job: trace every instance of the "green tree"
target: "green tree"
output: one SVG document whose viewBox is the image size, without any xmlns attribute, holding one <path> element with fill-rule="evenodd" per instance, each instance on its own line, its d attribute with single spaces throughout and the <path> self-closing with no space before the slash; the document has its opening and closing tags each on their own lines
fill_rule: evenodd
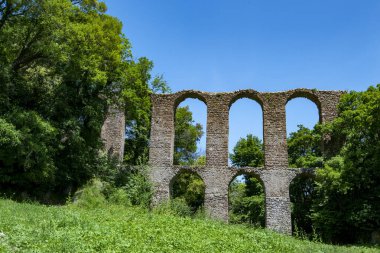
<svg viewBox="0 0 380 253">
<path fill-rule="evenodd" d="M 106 7 L 103 2 L 95 0 L 70 1 L 66 0 L 5 0 L 0 3 L 0 121 L 5 130 L 1 130 L 0 165 L 0 191 L 23 195 L 28 194 L 41 200 L 52 201 L 54 194 L 68 194 L 94 176 L 100 176 L 112 168 L 98 150 L 103 146 L 100 137 L 100 130 L 109 104 L 123 104 L 126 100 L 130 112 L 139 111 L 140 104 L 147 104 L 142 111 L 149 107 L 149 103 L 134 102 L 143 94 L 145 99 L 149 98 L 150 87 L 144 86 L 151 66 L 145 58 L 135 61 L 131 53 L 131 45 L 121 32 L 122 26 L 121 22 L 105 13 Z M 147 117 L 142 113 L 137 115 L 145 121 Z M 65 196 L 57 196 L 59 201 Z"/>
<path fill-rule="evenodd" d="M 312 237 L 314 232 L 313 229 L 313 224 L 311 218 L 313 201 L 315 197 L 315 179 L 313 173 L 304 173 L 294 178 L 290 186 L 290 199 L 292 203 L 292 209 L 291 211 L 293 232 L 297 233 L 303 236 L 307 236 Z M 296 132 L 292 132 L 287 139 L 289 163 L 289 167 L 298 168 L 321 168 L 323 165 L 323 159 L 320 148 L 321 144 L 321 139 L 320 128 L 318 125 L 312 130 L 307 128 L 302 125 L 298 125 L 298 129 Z"/>
<path fill-rule="evenodd" d="M 244 175 L 243 179 L 241 180 L 236 179 L 231 182 L 229 189 L 229 213 L 230 221 L 234 223 L 248 223 L 257 226 L 265 227 L 265 218 L 264 189 L 260 181 L 253 175 Z M 234 147 L 233 153 L 229 155 L 233 165 L 239 167 L 261 167 L 264 163 L 264 159 L 263 146 L 261 141 L 258 137 L 248 134 L 246 138 L 241 138 Z"/>
<path fill-rule="evenodd" d="M 173 182 L 172 187 L 172 198 L 181 198 L 185 200 L 186 204 L 190 207 L 193 212 L 195 212 L 202 207 L 204 203 L 205 185 L 202 179 L 196 174 L 189 171 L 182 171 L 176 177 Z"/>
<path fill-rule="evenodd" d="M 263 166 L 264 162 L 264 157 L 262 141 L 258 137 L 251 135 L 253 134 L 248 134 L 246 138 L 241 138 L 234 147 L 233 152 L 230 156 L 231 161 L 234 166 L 243 167 L 249 166 L 252 167 L 259 167 Z"/>
<path fill-rule="evenodd" d="M 174 164 L 179 165 L 193 165 L 197 157 L 197 143 L 203 135 L 203 128 L 201 124 L 194 122 L 191 111 L 190 111 L 188 106 L 184 107 L 178 107 L 176 111 L 175 120 L 175 129 L 174 152 Z"/>
<path fill-rule="evenodd" d="M 174 165 L 184 165 L 201 166 L 205 165 L 205 156 L 199 156 L 197 153 L 197 143 L 203 135 L 203 128 L 201 124 L 195 123 L 192 117 L 192 112 L 190 111 L 188 106 L 184 107 L 177 107 L 175 118 Z M 204 196 L 205 186 L 203 180 L 196 174 L 186 171 L 184 171 L 177 175 L 172 185 L 172 198 L 181 198 L 185 200 L 186 204 L 190 207 L 193 212 L 195 212 L 202 207 L 204 200 Z"/>
<path fill-rule="evenodd" d="M 375 87 L 369 87 L 367 91 L 361 92 L 353 91 L 342 96 L 339 106 L 339 116 L 331 123 L 324 126 L 323 131 L 331 136 L 331 139 L 343 144 L 339 150 L 338 155 L 326 161 L 324 168 L 317 170 L 317 197 L 313 206 L 313 221 L 325 240 L 342 243 L 351 243 L 359 241 L 369 241 L 371 232 L 377 230 L 380 226 L 380 152 L 380 84 Z"/>
<path fill-rule="evenodd" d="M 321 136 L 319 132 L 318 128 L 311 130 L 307 128 L 302 125 L 298 125 L 298 131 L 290 133 L 289 137 L 287 138 L 289 166 L 295 168 L 311 168 L 320 167 L 323 165 L 323 161 L 320 147 L 321 145 Z"/>
<path fill-rule="evenodd" d="M 146 58 L 142 57 L 136 62 L 130 62 L 124 77 L 126 79 L 122 82 L 130 85 L 123 87 L 122 97 L 125 104 L 126 130 L 124 157 L 124 163 L 128 165 L 136 165 L 147 164 L 148 160 L 150 130 L 151 122 L 151 102 L 150 95 L 153 93 L 169 93 L 170 89 L 162 75 L 154 77 L 153 80 L 150 73 L 153 67 L 153 63 Z"/>
<path fill-rule="evenodd" d="M 254 226 L 259 227 L 265 227 L 265 203 L 264 190 L 262 185 L 259 180 L 252 175 L 244 175 L 244 181 L 236 180 L 236 179 L 232 181 L 229 187 L 229 221 L 232 223 L 247 223 Z"/>
</svg>

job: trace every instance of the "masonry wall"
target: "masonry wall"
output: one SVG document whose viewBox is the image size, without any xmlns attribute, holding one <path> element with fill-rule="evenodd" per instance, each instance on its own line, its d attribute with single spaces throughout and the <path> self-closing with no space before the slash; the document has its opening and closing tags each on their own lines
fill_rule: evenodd
<svg viewBox="0 0 380 253">
<path fill-rule="evenodd" d="M 303 97 L 309 99 L 315 103 L 319 110 L 320 123 L 330 121 L 337 116 L 337 107 L 342 91 L 323 91 L 304 89 L 297 89 L 284 92 L 268 93 L 262 93 L 252 90 L 242 90 L 234 92 L 218 93 L 209 93 L 189 90 L 171 94 L 152 95 L 152 121 L 149 160 L 151 171 L 150 175 L 155 187 L 154 204 L 170 199 L 170 188 L 173 178 L 182 170 L 189 170 L 198 174 L 203 180 L 206 186 L 205 195 L 205 208 L 212 217 L 228 221 L 228 188 L 230 183 L 238 174 L 249 173 L 256 175 L 263 183 L 265 189 L 266 211 L 266 227 L 282 233 L 291 234 L 291 227 L 289 185 L 296 175 L 296 170 L 288 169 L 288 158 L 286 138 L 286 119 L 285 108 L 288 101 L 297 97 Z M 229 108 L 239 98 L 249 98 L 255 100 L 261 105 L 263 112 L 265 166 L 261 168 L 233 168 L 228 165 Z M 194 168 L 173 165 L 174 139 L 174 122 L 176 106 L 186 98 L 197 98 L 204 102 L 207 106 L 206 166 Z"/>
<path fill-rule="evenodd" d="M 110 156 L 115 158 L 120 161 L 122 161 L 124 153 L 124 147 L 125 125 L 125 117 L 124 110 L 114 107 L 110 107 L 107 113 L 106 118 L 103 124 L 101 131 L 101 138 L 103 142 L 104 146 L 104 151 Z"/>
</svg>

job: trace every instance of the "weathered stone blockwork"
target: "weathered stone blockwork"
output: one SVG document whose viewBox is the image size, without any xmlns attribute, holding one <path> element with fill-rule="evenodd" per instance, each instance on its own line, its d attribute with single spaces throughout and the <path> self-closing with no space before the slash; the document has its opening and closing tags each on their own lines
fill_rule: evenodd
<svg viewBox="0 0 380 253">
<path fill-rule="evenodd" d="M 101 131 L 101 138 L 104 144 L 104 149 L 108 154 L 109 156 L 114 157 L 120 161 L 122 161 L 124 153 L 124 147 L 125 125 L 125 115 L 124 110 L 119 109 L 114 107 L 110 107 L 107 113 L 106 118 L 103 124 Z"/>
<path fill-rule="evenodd" d="M 244 173 L 253 174 L 262 181 L 265 189 L 266 203 L 266 227 L 287 234 L 291 234 L 291 224 L 289 190 L 289 185 L 296 175 L 296 170 L 288 169 L 288 158 L 286 138 L 286 116 L 285 111 L 286 103 L 293 98 L 300 97 L 308 98 L 316 104 L 319 110 L 320 123 L 332 120 L 337 114 L 337 107 L 342 91 L 323 91 L 304 89 L 297 89 L 284 92 L 268 93 L 262 93 L 252 90 L 242 90 L 234 92 L 218 93 L 209 93 L 190 90 L 172 94 L 152 95 L 152 122 L 150 146 L 150 154 L 151 178 L 155 187 L 154 204 L 169 199 L 172 181 L 181 170 L 188 170 L 198 174 L 203 180 L 206 186 L 205 195 L 205 208 L 212 217 L 228 221 L 228 188 L 231 181 L 238 175 Z M 265 168 L 234 168 L 228 166 L 228 150 L 229 110 L 231 105 L 239 98 L 249 98 L 255 100 L 262 106 L 263 114 Z M 197 98 L 204 102 L 207 106 L 206 166 L 194 168 L 173 165 L 174 139 L 174 127 L 175 111 L 178 105 L 187 98 Z"/>
</svg>

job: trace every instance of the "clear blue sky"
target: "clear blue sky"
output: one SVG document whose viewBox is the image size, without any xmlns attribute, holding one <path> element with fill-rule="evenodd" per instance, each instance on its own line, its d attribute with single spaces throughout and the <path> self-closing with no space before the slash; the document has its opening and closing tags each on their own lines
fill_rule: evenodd
<svg viewBox="0 0 380 253">
<path fill-rule="evenodd" d="M 192 89 L 217 92 L 251 88 L 260 91 L 279 91 L 302 87 L 329 90 L 365 90 L 368 86 L 380 83 L 380 0 L 322 0 L 316 1 L 294 0 L 234 0 L 193 0 L 189 1 L 171 0 L 106 0 L 109 14 L 118 17 L 124 24 L 124 32 L 132 44 L 134 57 L 146 56 L 154 62 L 154 74 L 163 74 L 173 91 Z M 262 137 L 262 128 L 258 118 L 262 116 L 254 111 L 260 107 L 244 108 L 247 103 L 239 102 L 231 110 L 231 142 L 236 143 L 237 139 L 251 132 Z M 294 131 L 298 123 L 311 127 L 318 121 L 317 110 L 313 104 L 302 99 L 292 101 L 287 108 L 288 120 L 288 132 Z M 193 111 L 195 120 L 205 124 L 205 110 L 196 103 L 188 102 Z M 201 142 L 201 148 L 204 149 L 204 138 Z"/>
</svg>

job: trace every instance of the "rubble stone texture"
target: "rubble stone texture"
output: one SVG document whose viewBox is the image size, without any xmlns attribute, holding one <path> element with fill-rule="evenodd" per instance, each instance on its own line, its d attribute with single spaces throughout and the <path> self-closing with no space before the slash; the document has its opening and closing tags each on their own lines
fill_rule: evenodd
<svg viewBox="0 0 380 253">
<path fill-rule="evenodd" d="M 101 131 L 101 138 L 103 142 L 104 146 L 104 151 L 107 152 L 108 156 L 113 157 L 120 161 L 122 161 L 124 153 L 124 147 L 125 125 L 125 117 L 124 110 L 114 107 L 110 107 L 107 113 L 106 118 L 103 124 Z"/>
<path fill-rule="evenodd" d="M 288 101 L 294 98 L 301 97 L 309 99 L 316 104 L 319 110 L 319 121 L 323 123 L 333 120 L 337 115 L 337 107 L 342 91 L 322 91 L 306 89 L 296 89 L 283 92 L 268 93 L 251 90 L 240 90 L 235 92 L 217 93 L 210 93 L 191 90 L 170 94 L 152 94 L 152 119 L 149 161 L 151 169 L 150 176 L 155 188 L 154 204 L 170 199 L 171 186 L 176 176 L 184 169 L 198 174 L 203 180 L 205 184 L 205 209 L 212 217 L 228 221 L 228 188 L 230 183 L 237 175 L 246 173 L 255 175 L 263 184 L 265 189 L 266 217 L 266 227 L 285 234 L 291 234 L 291 216 L 289 192 L 289 186 L 292 181 L 303 170 L 288 169 L 288 158 L 286 138 L 286 117 L 285 108 Z M 251 98 L 261 105 L 263 112 L 264 145 L 265 159 L 265 164 L 263 168 L 236 168 L 228 166 L 229 109 L 232 104 L 240 98 Z M 198 167 L 190 167 L 173 165 L 175 112 L 178 105 L 187 98 L 196 98 L 204 102 L 207 107 L 206 166 Z"/>
<path fill-rule="evenodd" d="M 300 173 L 310 173 L 309 169 L 289 169 L 286 136 L 286 114 L 285 109 L 287 102 L 294 98 L 301 97 L 309 99 L 317 105 L 319 112 L 319 122 L 324 123 L 332 120 L 338 115 L 337 107 L 342 91 L 322 91 L 306 89 L 296 89 L 283 92 L 267 93 L 262 93 L 252 90 L 240 90 L 235 92 L 211 93 L 190 90 L 171 94 L 152 94 L 152 118 L 149 161 L 151 169 L 150 174 L 155 190 L 153 202 L 157 204 L 170 198 L 171 186 L 177 175 L 185 170 L 198 174 L 203 180 L 205 184 L 205 209 L 212 217 L 223 220 L 228 221 L 228 191 L 229 185 L 234 178 L 241 174 L 252 174 L 263 183 L 265 191 L 266 217 L 266 227 L 285 234 L 291 234 L 291 220 L 289 190 L 289 186 L 293 179 Z M 265 164 L 263 168 L 237 168 L 228 166 L 229 109 L 234 102 L 242 97 L 252 99 L 262 106 L 263 116 Z M 178 105 L 187 98 L 195 98 L 205 102 L 207 110 L 206 166 L 196 167 L 190 167 L 173 165 L 175 112 Z M 125 119 L 124 111 L 114 107 L 110 107 L 101 134 L 106 152 L 122 161 L 124 149 Z M 327 136 L 324 141 L 330 140 Z"/>
</svg>

